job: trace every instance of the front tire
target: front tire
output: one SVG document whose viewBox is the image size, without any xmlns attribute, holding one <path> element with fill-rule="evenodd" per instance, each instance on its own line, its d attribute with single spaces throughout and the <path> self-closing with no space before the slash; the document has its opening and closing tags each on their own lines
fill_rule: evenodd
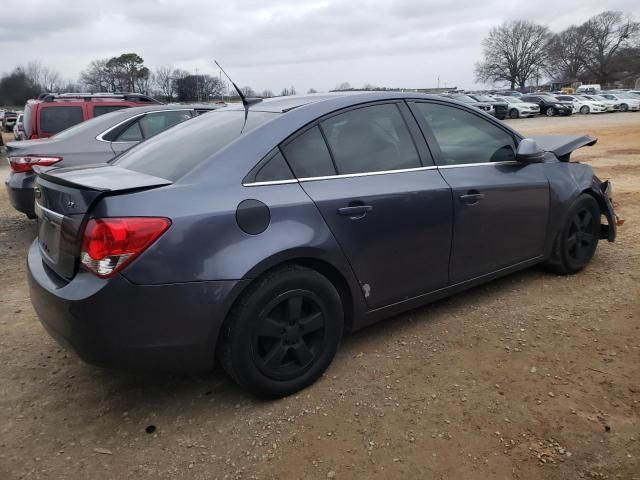
<svg viewBox="0 0 640 480">
<path fill-rule="evenodd" d="M 261 398 L 280 398 L 296 392 L 315 382 L 329 366 L 335 355 L 343 333 L 344 314 L 340 296 L 333 284 L 325 277 L 314 270 L 296 265 L 291 265 L 274 270 L 253 284 L 233 309 L 221 332 L 219 355 L 223 368 L 242 387 Z"/>
<path fill-rule="evenodd" d="M 519 112 L 518 110 L 514 108 L 509 111 L 509 118 L 514 119 L 520 118 L 519 117 Z"/>
<path fill-rule="evenodd" d="M 554 242 L 552 256 L 547 262 L 547 266 L 556 272 L 565 275 L 574 274 L 582 270 L 591 260 L 596 250 L 599 240 L 601 211 L 597 202 L 591 195 L 583 194 L 577 198 L 569 209 L 565 225 L 560 229 Z"/>
<path fill-rule="evenodd" d="M 585 105 L 586 106 L 581 107 L 580 109 L 580 113 L 585 115 L 590 113 L 590 111 L 589 107 Z"/>
<path fill-rule="evenodd" d="M 555 111 L 553 107 L 548 107 L 545 111 L 545 115 L 548 117 L 552 117 L 555 115 Z"/>
<path fill-rule="evenodd" d="M 620 107 L 620 111 L 623 112 L 627 112 L 629 110 L 629 106 L 626 104 L 622 104 Z"/>
</svg>

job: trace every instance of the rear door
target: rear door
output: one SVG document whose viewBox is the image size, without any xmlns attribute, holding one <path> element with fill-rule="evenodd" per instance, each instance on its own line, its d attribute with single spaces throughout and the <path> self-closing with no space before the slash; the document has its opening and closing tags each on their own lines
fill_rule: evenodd
<svg viewBox="0 0 640 480">
<path fill-rule="evenodd" d="M 411 102 L 411 108 L 424 132 L 441 174 L 452 189 L 454 210 L 453 238 L 449 273 L 452 285 L 539 257 L 543 254 L 549 210 L 549 187 L 543 164 L 525 164 L 515 161 L 516 139 L 507 129 L 466 109 L 435 102 Z"/>
<path fill-rule="evenodd" d="M 406 104 L 401 102 L 376 104 L 351 109 L 329 117 L 286 142 L 282 147 L 282 151 L 304 189 L 317 206 L 348 259 L 361 285 L 366 301 L 371 308 L 377 308 L 443 287 L 447 284 L 452 212 L 450 189 L 436 170 Z"/>
</svg>

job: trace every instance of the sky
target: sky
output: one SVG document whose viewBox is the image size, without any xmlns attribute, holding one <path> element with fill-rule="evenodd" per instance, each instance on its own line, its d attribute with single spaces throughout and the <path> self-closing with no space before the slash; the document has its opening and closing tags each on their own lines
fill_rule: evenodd
<svg viewBox="0 0 640 480">
<path fill-rule="evenodd" d="M 294 86 L 299 94 L 311 88 L 326 92 L 344 81 L 357 88 L 366 85 L 411 88 L 447 87 L 478 88 L 473 72 L 474 63 L 481 59 L 481 42 L 491 27 L 516 19 L 526 19 L 559 31 L 573 24 L 579 24 L 605 9 L 605 3 L 600 0 L 529 1 L 463 0 L 405 0 L 391 1 L 369 0 L 343 1 L 195 0 L 188 1 L 136 0 L 0 0 L 0 12 L 11 12 L 0 24 L 0 75 L 30 61 L 37 61 L 60 72 L 64 77 L 74 81 L 91 60 L 111 57 L 127 52 L 139 53 L 150 68 L 164 64 L 218 76 L 213 59 L 217 59 L 237 84 L 250 86 L 257 91 L 268 89 L 278 94 L 284 87 Z M 607 0 L 606 9 L 623 11 L 640 21 L 640 2 L 636 0 Z"/>
</svg>

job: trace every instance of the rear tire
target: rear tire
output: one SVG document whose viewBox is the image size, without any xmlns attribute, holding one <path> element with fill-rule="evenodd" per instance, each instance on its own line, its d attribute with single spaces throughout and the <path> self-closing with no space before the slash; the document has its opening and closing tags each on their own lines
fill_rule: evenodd
<svg viewBox="0 0 640 480">
<path fill-rule="evenodd" d="M 580 113 L 585 115 L 590 113 L 590 111 L 589 107 L 585 105 L 586 106 L 581 107 L 580 109 Z"/>
<path fill-rule="evenodd" d="M 232 310 L 221 332 L 219 358 L 224 369 L 241 386 L 256 396 L 263 398 L 280 398 L 294 393 L 312 384 L 327 369 L 334 357 L 343 333 L 343 308 L 339 294 L 333 284 L 325 277 L 314 270 L 296 265 L 290 265 L 275 270 L 267 274 L 251 286 Z"/>
<path fill-rule="evenodd" d="M 583 193 L 574 202 L 569 210 L 565 224 L 558 233 L 554 242 L 552 256 L 546 263 L 549 268 L 557 273 L 565 275 L 574 274 L 582 270 L 591 260 L 596 250 L 599 240 L 601 211 L 597 202 L 592 196 Z"/>
<path fill-rule="evenodd" d="M 553 107 L 548 107 L 545 111 L 545 115 L 548 117 L 552 117 L 555 115 L 555 111 Z"/>
<path fill-rule="evenodd" d="M 518 110 L 514 108 L 509 111 L 509 118 L 514 119 L 520 118 L 519 117 L 520 115 Z"/>
</svg>

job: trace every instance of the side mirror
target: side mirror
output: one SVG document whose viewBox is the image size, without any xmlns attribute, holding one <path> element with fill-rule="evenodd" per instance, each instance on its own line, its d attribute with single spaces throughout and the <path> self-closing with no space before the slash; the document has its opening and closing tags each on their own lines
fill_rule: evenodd
<svg viewBox="0 0 640 480">
<path fill-rule="evenodd" d="M 518 148 L 516 154 L 516 161 L 524 163 L 539 163 L 543 161 L 545 155 L 545 151 L 540 148 L 536 142 L 536 141 L 530 138 L 525 138 L 519 143 Z"/>
</svg>

